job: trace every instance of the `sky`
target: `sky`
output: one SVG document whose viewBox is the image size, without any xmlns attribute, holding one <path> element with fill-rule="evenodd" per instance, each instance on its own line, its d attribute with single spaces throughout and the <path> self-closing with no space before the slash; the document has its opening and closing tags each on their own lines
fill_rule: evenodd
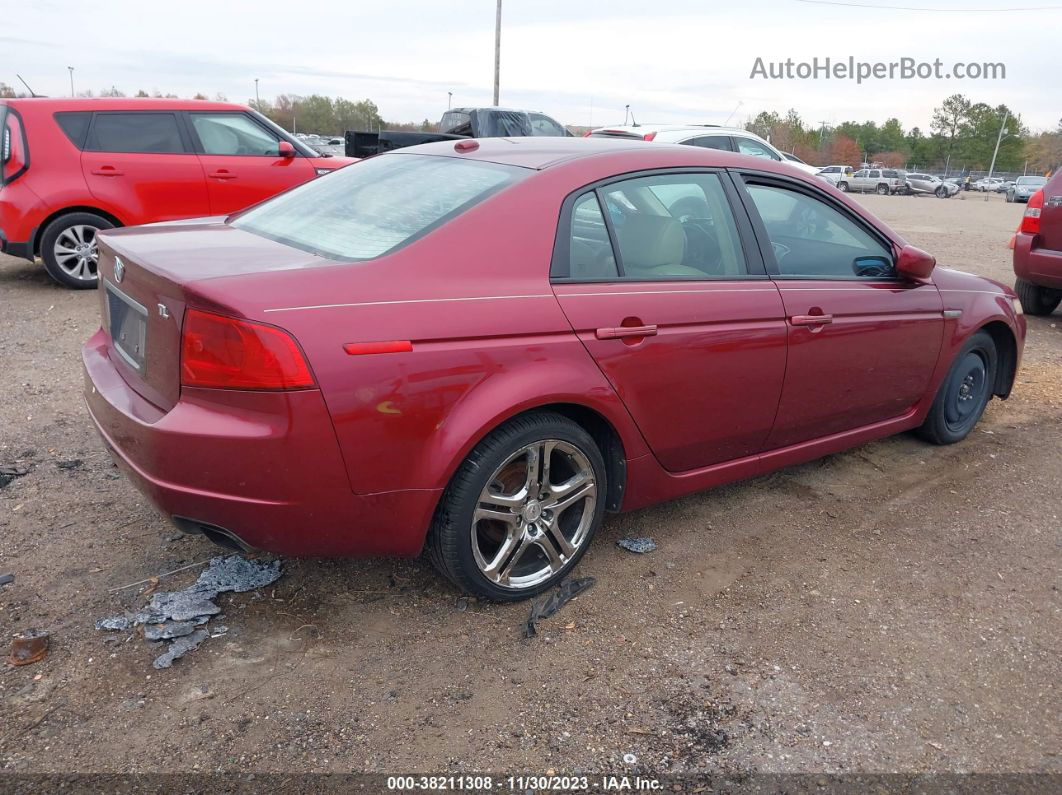
<svg viewBox="0 0 1062 795">
<path fill-rule="evenodd" d="M 905 127 L 929 128 L 934 106 L 955 92 L 991 105 L 1008 104 L 1033 131 L 1056 128 L 1062 115 L 1062 85 L 1058 69 L 1062 0 L 835 0 L 832 4 L 802 0 L 667 0 L 503 0 L 501 105 L 546 111 L 566 124 L 596 126 L 622 123 L 627 103 L 639 123 L 741 123 L 762 110 L 797 110 L 808 124 L 900 118 Z M 182 0 L 179 4 L 132 0 L 0 0 L 0 80 L 21 89 L 19 73 L 39 95 L 68 96 L 72 65 L 76 91 L 116 87 L 130 94 L 139 89 L 190 96 L 198 92 L 242 102 L 253 99 L 255 77 L 263 100 L 282 94 L 322 94 L 375 101 L 384 119 L 398 121 L 438 120 L 451 97 L 455 107 L 492 104 L 495 0 L 350 0 L 301 3 L 290 0 Z M 890 62 L 906 56 L 920 62 L 941 58 L 947 71 L 955 62 L 1003 62 L 1006 79 L 848 81 L 832 79 L 767 80 L 750 78 L 757 56 L 765 62 L 822 59 Z M 848 3 L 934 10 L 856 7 Z"/>
</svg>

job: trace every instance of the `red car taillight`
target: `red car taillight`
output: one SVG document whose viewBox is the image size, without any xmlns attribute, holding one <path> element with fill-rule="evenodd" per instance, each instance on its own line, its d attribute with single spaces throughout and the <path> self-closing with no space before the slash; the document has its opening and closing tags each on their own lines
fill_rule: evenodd
<svg viewBox="0 0 1062 795">
<path fill-rule="evenodd" d="M 652 141 L 655 139 L 657 132 L 650 132 L 643 135 L 643 140 L 648 141 Z"/>
<path fill-rule="evenodd" d="M 1040 218 L 1044 200 L 1043 190 L 1039 189 L 1028 200 L 1026 209 L 1020 226 L 1019 231 L 1032 234 L 1040 234 L 1041 222 Z"/>
<path fill-rule="evenodd" d="M 267 390 L 286 390 L 312 387 L 315 383 L 304 356 L 292 337 L 280 329 L 253 322 L 188 308 L 184 318 L 181 349 L 181 386 L 232 389 Z"/>
</svg>

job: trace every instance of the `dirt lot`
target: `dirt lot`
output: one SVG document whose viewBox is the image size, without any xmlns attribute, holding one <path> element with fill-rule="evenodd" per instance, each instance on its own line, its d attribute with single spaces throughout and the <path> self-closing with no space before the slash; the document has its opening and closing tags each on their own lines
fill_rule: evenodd
<svg viewBox="0 0 1062 795">
<path fill-rule="evenodd" d="M 540 636 L 527 641 L 520 632 L 529 608 L 465 602 L 423 562 L 288 560 L 282 580 L 261 592 L 220 597 L 229 631 L 163 672 L 151 668 L 157 650 L 129 632 L 115 637 L 93 629 L 95 619 L 143 604 L 142 586 L 111 593 L 111 589 L 208 558 L 216 552 L 204 539 L 180 537 L 116 471 L 89 424 L 81 397 L 79 346 L 98 325 L 96 295 L 61 290 L 36 265 L 0 256 L 0 463 L 28 466 L 28 473 L 0 490 L 0 570 L 18 578 L 0 591 L 0 636 L 35 626 L 52 632 L 52 651 L 44 662 L 19 668 L 0 665 L 0 771 L 366 771 L 394 772 L 761 771 L 1059 771 L 1062 661 L 1060 516 L 1062 481 L 1062 313 L 1031 321 L 1025 363 L 1011 400 L 991 403 L 983 422 L 964 444 L 936 449 L 904 435 L 758 479 L 609 520 L 577 573 L 597 577 L 597 586 L 541 625 Z M 1023 209 L 997 199 L 868 196 L 860 200 L 942 262 L 1010 282 L 1008 239 Z M 640 557 L 615 547 L 628 534 L 654 536 L 660 549 Z M 164 578 L 163 590 L 189 584 L 199 568 Z"/>
</svg>

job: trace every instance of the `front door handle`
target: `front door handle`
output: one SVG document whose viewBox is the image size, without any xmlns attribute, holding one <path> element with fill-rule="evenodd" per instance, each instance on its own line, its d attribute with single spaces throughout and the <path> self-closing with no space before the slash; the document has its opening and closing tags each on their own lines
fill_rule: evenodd
<svg viewBox="0 0 1062 795">
<path fill-rule="evenodd" d="M 210 177 L 216 179 L 223 180 L 234 179 L 238 176 L 226 170 L 219 170 L 215 172 L 208 175 Z"/>
<path fill-rule="evenodd" d="M 641 326 L 628 326 L 600 328 L 595 331 L 596 338 L 600 340 L 655 336 L 658 330 L 657 325 L 643 325 Z"/>
<path fill-rule="evenodd" d="M 795 315 L 790 318 L 791 324 L 795 326 L 820 326 L 832 323 L 833 319 L 832 314 L 818 314 L 816 315 Z"/>
</svg>

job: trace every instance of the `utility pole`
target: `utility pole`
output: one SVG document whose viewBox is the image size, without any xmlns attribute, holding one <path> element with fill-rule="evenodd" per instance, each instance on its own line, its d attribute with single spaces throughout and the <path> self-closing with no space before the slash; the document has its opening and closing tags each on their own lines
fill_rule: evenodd
<svg viewBox="0 0 1062 795">
<path fill-rule="evenodd" d="M 501 30 L 502 0 L 497 0 L 496 13 L 495 48 L 494 81 L 494 89 L 493 102 L 494 106 L 499 106 L 500 74 L 500 40 Z"/>
<path fill-rule="evenodd" d="M 452 106 L 452 91 L 448 91 L 448 110 L 450 110 Z"/>
<path fill-rule="evenodd" d="M 255 88 L 255 95 L 256 107 L 255 109 L 259 112 L 261 112 L 261 108 L 259 94 L 259 78 L 254 78 Z"/>
<path fill-rule="evenodd" d="M 625 113 L 624 126 L 626 126 L 628 122 L 630 105 L 628 104 L 626 105 L 625 106 Z"/>
<path fill-rule="evenodd" d="M 997 139 L 989 171 L 987 176 L 991 177 L 993 173 L 995 164 L 1008 119 L 1009 119 L 1009 111 L 1004 114 L 1003 121 Z"/>
<path fill-rule="evenodd" d="M 75 97 L 74 88 L 74 83 L 73 79 L 74 67 L 68 66 L 70 81 L 71 98 Z"/>
</svg>

